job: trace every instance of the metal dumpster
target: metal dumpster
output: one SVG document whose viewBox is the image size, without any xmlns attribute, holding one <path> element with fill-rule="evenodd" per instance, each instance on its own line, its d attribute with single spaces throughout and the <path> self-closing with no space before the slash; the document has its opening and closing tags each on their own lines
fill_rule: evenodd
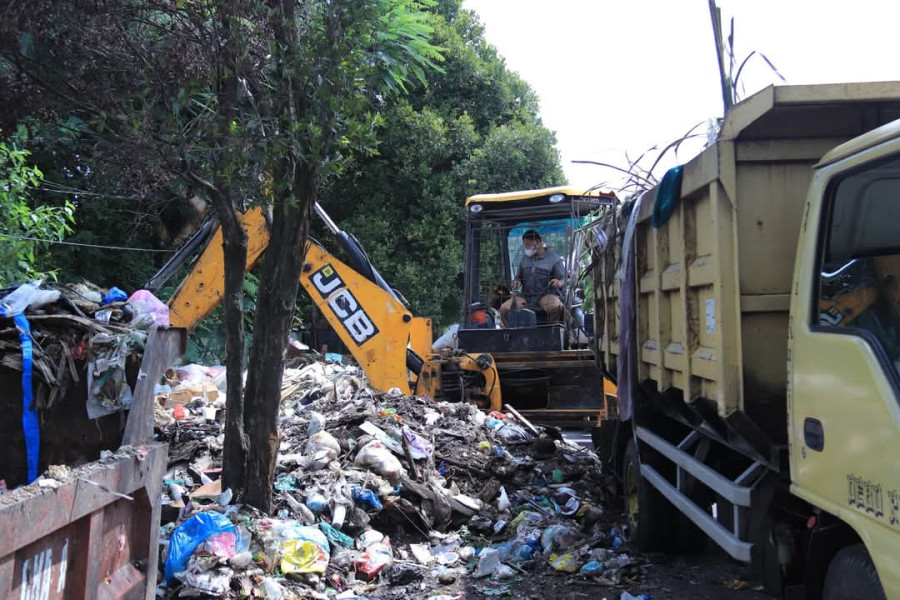
<svg viewBox="0 0 900 600">
<path fill-rule="evenodd" d="M 134 385 L 134 398 L 122 436 L 122 446 L 112 454 L 70 470 L 57 480 L 29 485 L 0 496 L 0 597 L 27 600 L 75 599 L 154 598 L 158 558 L 161 485 L 167 462 L 167 445 L 151 441 L 154 397 L 154 387 L 165 369 L 183 353 L 186 330 L 173 328 L 151 331 Z"/>
</svg>

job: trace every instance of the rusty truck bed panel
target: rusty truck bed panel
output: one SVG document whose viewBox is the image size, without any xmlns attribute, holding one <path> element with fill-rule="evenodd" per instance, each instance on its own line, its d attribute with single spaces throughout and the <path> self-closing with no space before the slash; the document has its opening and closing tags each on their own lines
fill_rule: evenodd
<svg viewBox="0 0 900 600">
<path fill-rule="evenodd" d="M 78 599 L 153 598 L 155 590 L 158 556 L 160 507 L 159 500 L 167 456 L 166 444 L 153 443 L 136 448 L 124 448 L 113 456 L 72 470 L 69 477 L 56 490 L 32 485 L 0 497 L 0 520 L 3 524 L 0 539 L 0 597 L 34 600 Z"/>
</svg>

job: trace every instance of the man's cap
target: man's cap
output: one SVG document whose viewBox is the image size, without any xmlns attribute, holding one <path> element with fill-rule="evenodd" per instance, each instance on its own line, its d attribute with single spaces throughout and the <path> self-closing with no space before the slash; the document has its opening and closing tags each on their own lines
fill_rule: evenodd
<svg viewBox="0 0 900 600">
<path fill-rule="evenodd" d="M 540 234 L 537 230 L 529 229 L 522 234 L 522 240 L 527 239 L 535 241 L 541 241 L 542 239 Z"/>
</svg>

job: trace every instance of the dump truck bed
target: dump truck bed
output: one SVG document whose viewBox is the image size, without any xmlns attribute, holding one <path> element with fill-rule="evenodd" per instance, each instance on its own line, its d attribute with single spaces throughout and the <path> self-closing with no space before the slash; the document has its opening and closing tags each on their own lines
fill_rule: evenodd
<svg viewBox="0 0 900 600">
<path fill-rule="evenodd" d="M 636 334 L 638 381 L 666 398 L 678 398 L 702 419 L 745 420 L 776 444 L 786 442 L 787 334 L 795 249 L 813 167 L 829 149 L 900 116 L 900 91 L 895 83 L 846 84 L 769 87 L 732 108 L 724 122 L 718 141 L 684 166 L 680 198 L 670 218 L 657 229 L 650 223 L 659 188 L 652 189 L 642 197 L 634 239 L 636 275 Z M 618 228 L 594 269 L 595 327 L 598 334 L 598 359 L 614 374 L 619 347 L 620 256 L 625 221 L 620 215 Z"/>
</svg>

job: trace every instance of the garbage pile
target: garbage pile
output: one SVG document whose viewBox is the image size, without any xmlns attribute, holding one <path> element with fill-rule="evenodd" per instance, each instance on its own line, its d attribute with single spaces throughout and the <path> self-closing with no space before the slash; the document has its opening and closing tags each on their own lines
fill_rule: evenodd
<svg viewBox="0 0 900 600">
<path fill-rule="evenodd" d="M 555 574 L 621 586 L 637 585 L 641 566 L 625 551 L 625 530 L 604 513 L 598 496 L 602 474 L 594 453 L 564 440 L 556 429 L 535 427 L 513 410 L 485 414 L 472 406 L 372 390 L 356 367 L 309 359 L 307 364 L 285 369 L 280 417 L 281 443 L 275 476 L 275 514 L 268 517 L 242 505 L 220 482 L 225 399 L 195 397 L 186 403 L 158 410 L 157 437 L 170 443 L 170 468 L 165 481 L 161 565 L 165 565 L 159 597 L 300 598 L 459 598 L 472 586 L 493 595 L 536 573 Z"/>
<path fill-rule="evenodd" d="M 55 428 L 55 423 L 81 419 L 87 428 L 90 421 L 127 410 L 132 403 L 132 389 L 150 328 L 168 323 L 168 309 L 147 291 L 135 292 L 130 298 L 119 288 L 101 289 L 89 283 L 42 285 L 39 281 L 0 289 L 0 383 L 8 392 L 0 403 L 0 436 L 3 440 L 3 455 L 6 459 L 0 477 L 10 488 L 36 480 L 39 459 L 71 464 L 99 453 L 99 448 L 76 448 L 80 440 L 74 439 L 68 449 L 65 436 L 76 428 Z M 43 431 L 52 431 L 51 439 L 56 447 L 50 448 L 41 441 Z M 106 424 L 96 421 L 93 425 L 104 438 Z M 111 449 L 110 436 L 105 434 L 106 449 Z M 112 428 L 121 429 L 118 422 Z"/>
</svg>

